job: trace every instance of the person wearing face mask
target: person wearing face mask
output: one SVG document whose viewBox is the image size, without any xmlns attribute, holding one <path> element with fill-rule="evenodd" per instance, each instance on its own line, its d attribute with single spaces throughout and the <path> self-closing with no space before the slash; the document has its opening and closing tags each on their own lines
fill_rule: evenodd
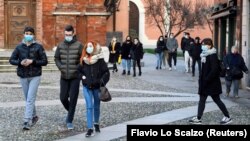
<svg viewBox="0 0 250 141">
<path fill-rule="evenodd" d="M 56 65 L 60 71 L 61 72 L 60 83 L 60 100 L 67 112 L 66 119 L 65 118 L 66 125 L 69 130 L 71 130 L 74 128 L 73 124 L 73 120 L 78 97 L 79 93 L 79 84 L 80 86 L 79 72 L 77 71 L 77 67 L 80 62 L 79 60 L 80 60 L 81 55 L 83 46 L 81 42 L 77 41 L 76 37 L 74 34 L 74 29 L 72 25 L 68 25 L 65 27 L 64 34 L 64 41 L 63 41 L 58 45 L 54 56 Z"/>
<path fill-rule="evenodd" d="M 130 75 L 131 65 L 131 60 L 130 51 L 133 44 L 132 40 L 130 36 L 127 36 L 126 39 L 127 40 L 123 42 L 120 52 L 122 60 L 122 64 L 123 70 L 122 75 L 125 75 L 126 73 L 126 69 L 127 71 L 127 75 Z"/>
<path fill-rule="evenodd" d="M 197 61 L 198 64 L 198 69 L 200 74 L 201 70 L 201 59 L 200 55 L 202 51 L 200 40 L 200 37 L 195 37 L 195 41 L 193 45 L 191 46 L 190 55 L 192 58 L 192 75 L 194 78 L 195 74 L 195 67 Z"/>
<path fill-rule="evenodd" d="M 243 58 L 239 53 L 239 51 L 238 47 L 234 46 L 231 49 L 231 53 L 227 54 L 224 59 L 224 63 L 226 68 L 226 73 L 225 77 L 226 83 L 226 96 L 229 96 L 231 90 L 231 86 L 233 83 L 233 94 L 234 98 L 239 98 L 239 96 L 238 94 L 240 81 L 243 77 L 243 72 L 248 73 L 248 69 Z"/>
<path fill-rule="evenodd" d="M 117 64 L 116 64 L 118 60 L 120 47 L 120 42 L 117 41 L 116 37 L 113 37 L 113 38 L 108 47 L 109 47 L 109 53 L 110 51 L 109 59 L 109 63 L 113 64 L 113 73 L 118 71 Z"/>
<path fill-rule="evenodd" d="M 25 99 L 25 108 L 24 117 L 23 130 L 28 130 L 32 127 L 31 126 L 35 125 L 38 120 L 38 117 L 36 111 L 35 102 L 38 89 L 41 80 L 42 70 L 42 66 L 46 66 L 48 63 L 47 56 L 45 51 L 42 45 L 36 42 L 34 38 L 35 34 L 35 31 L 33 27 L 27 26 L 29 27 L 25 27 L 24 32 L 24 37 L 22 41 L 22 43 L 18 44 L 12 53 L 10 58 L 9 60 L 10 64 L 18 66 L 17 67 L 17 74 L 20 78 L 20 82 L 22 87 Z"/>
<path fill-rule="evenodd" d="M 172 69 L 172 58 L 174 61 L 174 69 L 176 69 L 177 57 L 177 53 L 178 43 L 176 39 L 174 38 L 174 34 L 172 33 L 171 32 L 170 37 L 167 41 L 167 46 L 169 55 L 167 56 L 169 56 L 168 60 L 169 68 L 170 72 Z"/>
<path fill-rule="evenodd" d="M 142 72 L 141 71 L 141 60 L 143 57 L 143 45 L 139 40 L 138 38 L 134 38 L 133 46 L 132 47 L 130 53 L 131 59 L 132 57 L 133 69 L 133 77 L 137 76 L 136 75 L 136 65 L 137 65 L 139 70 L 139 74 L 137 75 L 141 76 Z"/>
<path fill-rule="evenodd" d="M 83 94 L 85 100 L 86 106 L 87 128 L 87 132 L 85 135 L 86 137 L 90 137 L 94 135 L 94 130 L 96 134 L 100 132 L 99 120 L 100 118 L 100 101 L 99 96 L 100 86 L 102 85 L 106 85 L 110 79 L 110 75 L 109 70 L 105 61 L 104 60 L 104 56 L 101 50 L 101 49 L 100 45 L 95 42 L 89 40 L 83 49 L 82 54 L 80 60 L 80 65 L 78 66 L 78 70 L 82 76 Z"/>
<path fill-rule="evenodd" d="M 199 84 L 198 92 L 199 96 L 198 111 L 197 116 L 196 116 L 189 120 L 189 123 L 194 124 L 202 124 L 201 118 L 202 118 L 205 107 L 206 101 L 208 96 L 211 96 L 213 100 L 222 112 L 224 116 L 220 122 L 223 125 L 228 124 L 232 122 L 232 120 L 229 115 L 229 113 L 225 105 L 221 100 L 220 98 L 220 94 L 222 94 L 222 89 L 220 77 L 220 69 L 219 62 L 216 49 L 213 45 L 212 39 L 208 38 L 205 38 L 202 42 L 202 52 L 200 55 L 202 59 L 201 58 L 202 65 L 201 72 L 199 77 L 198 86 Z"/>
<path fill-rule="evenodd" d="M 164 48 L 166 48 L 166 44 L 165 43 L 163 35 L 162 37 L 161 35 L 158 39 L 155 50 L 155 53 L 157 58 L 156 69 L 159 70 L 157 69 L 162 69 L 162 65 L 163 53 Z"/>
</svg>

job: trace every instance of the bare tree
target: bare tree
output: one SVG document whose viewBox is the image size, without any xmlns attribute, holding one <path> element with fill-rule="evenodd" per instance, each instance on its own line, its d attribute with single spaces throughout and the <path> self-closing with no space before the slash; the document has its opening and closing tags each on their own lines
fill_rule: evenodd
<svg viewBox="0 0 250 141">
<path fill-rule="evenodd" d="M 147 14 L 147 22 L 150 24 L 156 25 L 160 31 L 163 36 L 164 33 L 169 36 L 173 29 L 177 29 L 175 36 L 177 36 L 181 33 L 189 28 L 192 28 L 196 26 L 203 27 L 205 26 L 203 25 L 209 24 L 209 26 L 212 32 L 211 23 L 208 18 L 209 12 L 209 7 L 204 0 L 196 0 L 195 4 L 192 1 L 188 0 L 144 0 L 146 4 L 145 11 L 146 16 Z"/>
</svg>

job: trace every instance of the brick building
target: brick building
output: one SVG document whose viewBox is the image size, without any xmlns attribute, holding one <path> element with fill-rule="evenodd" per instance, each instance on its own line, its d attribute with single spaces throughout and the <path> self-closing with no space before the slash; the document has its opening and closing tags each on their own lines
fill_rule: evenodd
<svg viewBox="0 0 250 141">
<path fill-rule="evenodd" d="M 240 49 L 240 53 L 241 53 L 245 61 L 248 68 L 250 68 L 250 43 L 249 45 L 250 39 L 250 0 L 214 0 L 214 11 L 211 16 L 211 19 L 215 20 L 214 21 L 214 37 L 213 37 L 215 45 L 218 49 L 220 58 L 224 57 L 226 53 L 230 52 L 233 45 L 237 45 Z M 250 78 L 249 74 L 247 75 L 243 75 L 245 76 L 242 80 L 242 87 L 250 89 Z"/>
<path fill-rule="evenodd" d="M 18 43 L 19 43 L 23 36 L 22 37 L 24 27 L 28 25 L 34 26 L 36 30 L 36 37 L 38 41 L 43 43 L 43 44 L 46 49 L 50 49 L 57 45 L 59 41 L 63 40 L 64 36 L 63 34 L 65 24 L 71 24 L 75 27 L 77 36 L 80 41 L 84 42 L 89 39 L 94 39 L 102 44 L 106 44 L 106 30 L 107 18 L 108 14 L 103 4 L 103 0 L 0 0 L 0 31 L 2 31 L 0 34 L 0 48 L 11 49 Z"/>
</svg>

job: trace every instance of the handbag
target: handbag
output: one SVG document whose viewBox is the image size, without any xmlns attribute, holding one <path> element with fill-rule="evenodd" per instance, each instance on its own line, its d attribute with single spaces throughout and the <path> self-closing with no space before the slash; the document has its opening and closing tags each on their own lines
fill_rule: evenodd
<svg viewBox="0 0 250 141">
<path fill-rule="evenodd" d="M 232 76 L 232 78 L 237 79 L 239 79 L 243 77 L 243 73 L 240 68 L 234 66 L 230 71 Z"/>
<path fill-rule="evenodd" d="M 108 102 L 112 100 L 111 94 L 110 93 L 107 87 L 105 86 L 103 81 L 102 80 L 103 85 L 100 86 L 100 91 L 99 95 L 100 101 L 104 102 Z"/>
</svg>

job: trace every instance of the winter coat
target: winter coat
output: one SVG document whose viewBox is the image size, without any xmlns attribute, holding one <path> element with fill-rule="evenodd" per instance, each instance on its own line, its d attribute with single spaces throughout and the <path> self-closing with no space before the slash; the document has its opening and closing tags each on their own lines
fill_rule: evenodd
<svg viewBox="0 0 250 141">
<path fill-rule="evenodd" d="M 171 53 L 176 53 L 177 52 L 178 44 L 177 40 L 174 38 L 168 38 L 167 43 L 168 52 Z"/>
<path fill-rule="evenodd" d="M 230 53 L 225 56 L 223 61 L 226 69 L 226 80 L 230 80 L 228 81 L 235 80 L 240 80 L 243 76 L 243 72 L 245 72 L 245 74 L 248 70 L 247 66 L 245 64 L 243 57 L 239 54 L 234 54 Z M 236 76 L 235 77 L 232 73 L 232 70 L 234 67 L 238 69 L 241 73 L 240 75 Z"/>
<path fill-rule="evenodd" d="M 42 72 L 42 66 L 46 66 L 48 62 L 46 54 L 44 49 L 42 45 L 35 42 L 34 42 L 29 46 L 28 46 L 24 43 L 19 43 L 21 44 L 17 45 L 12 54 L 9 60 L 10 64 L 18 66 L 17 67 L 17 75 L 22 78 L 26 78 L 30 77 L 41 76 Z M 33 61 L 33 63 L 26 67 L 20 64 L 23 59 L 32 59 Z"/>
<path fill-rule="evenodd" d="M 106 63 L 104 60 L 105 59 L 99 59 L 96 63 L 92 64 L 87 64 L 83 61 L 82 65 L 80 65 L 78 66 L 78 70 L 82 75 L 86 77 L 86 79 L 82 79 L 82 83 L 84 87 L 85 86 L 91 89 L 98 89 L 102 84 L 102 86 L 107 84 L 110 78 L 110 73 Z"/>
<path fill-rule="evenodd" d="M 210 96 L 214 95 L 218 95 L 222 93 L 222 88 L 220 78 L 220 74 L 218 58 L 216 53 L 212 54 L 211 54 L 207 56 L 206 57 L 206 62 L 204 63 L 202 63 L 202 67 L 200 76 L 199 77 L 199 85 L 198 94 L 203 95 L 210 95 Z"/>
<path fill-rule="evenodd" d="M 131 59 L 130 52 L 131 48 L 133 45 L 133 43 L 131 42 L 127 43 L 126 40 L 122 45 L 121 49 L 121 53 L 122 59 Z"/>
<path fill-rule="evenodd" d="M 155 53 L 161 53 L 165 50 L 166 46 L 165 42 L 163 41 L 158 40 L 157 43 L 155 50 Z"/>
<path fill-rule="evenodd" d="M 112 43 L 110 43 L 108 47 L 109 49 L 110 54 L 109 57 L 109 63 L 116 63 L 118 60 L 120 50 L 121 46 L 119 42 L 116 42 L 115 45 L 114 49 L 115 53 L 111 53 L 112 49 Z"/>
<path fill-rule="evenodd" d="M 130 52 L 131 58 L 134 60 L 138 60 L 143 58 L 143 47 L 142 43 L 139 43 L 135 45 L 134 43 L 133 45 Z"/>
<path fill-rule="evenodd" d="M 75 79 L 79 77 L 78 70 L 77 72 L 77 67 L 79 64 L 83 46 L 82 45 L 79 41 L 77 41 L 75 37 L 74 37 L 72 41 L 68 43 L 68 42 L 65 41 L 60 43 L 57 48 L 54 56 L 56 65 L 61 72 L 61 78 L 66 79 Z"/>
<path fill-rule="evenodd" d="M 202 53 L 201 44 L 199 43 L 195 43 L 191 46 L 190 55 L 193 59 L 194 59 L 200 60 L 201 58 L 200 57 L 201 51 Z"/>
</svg>

